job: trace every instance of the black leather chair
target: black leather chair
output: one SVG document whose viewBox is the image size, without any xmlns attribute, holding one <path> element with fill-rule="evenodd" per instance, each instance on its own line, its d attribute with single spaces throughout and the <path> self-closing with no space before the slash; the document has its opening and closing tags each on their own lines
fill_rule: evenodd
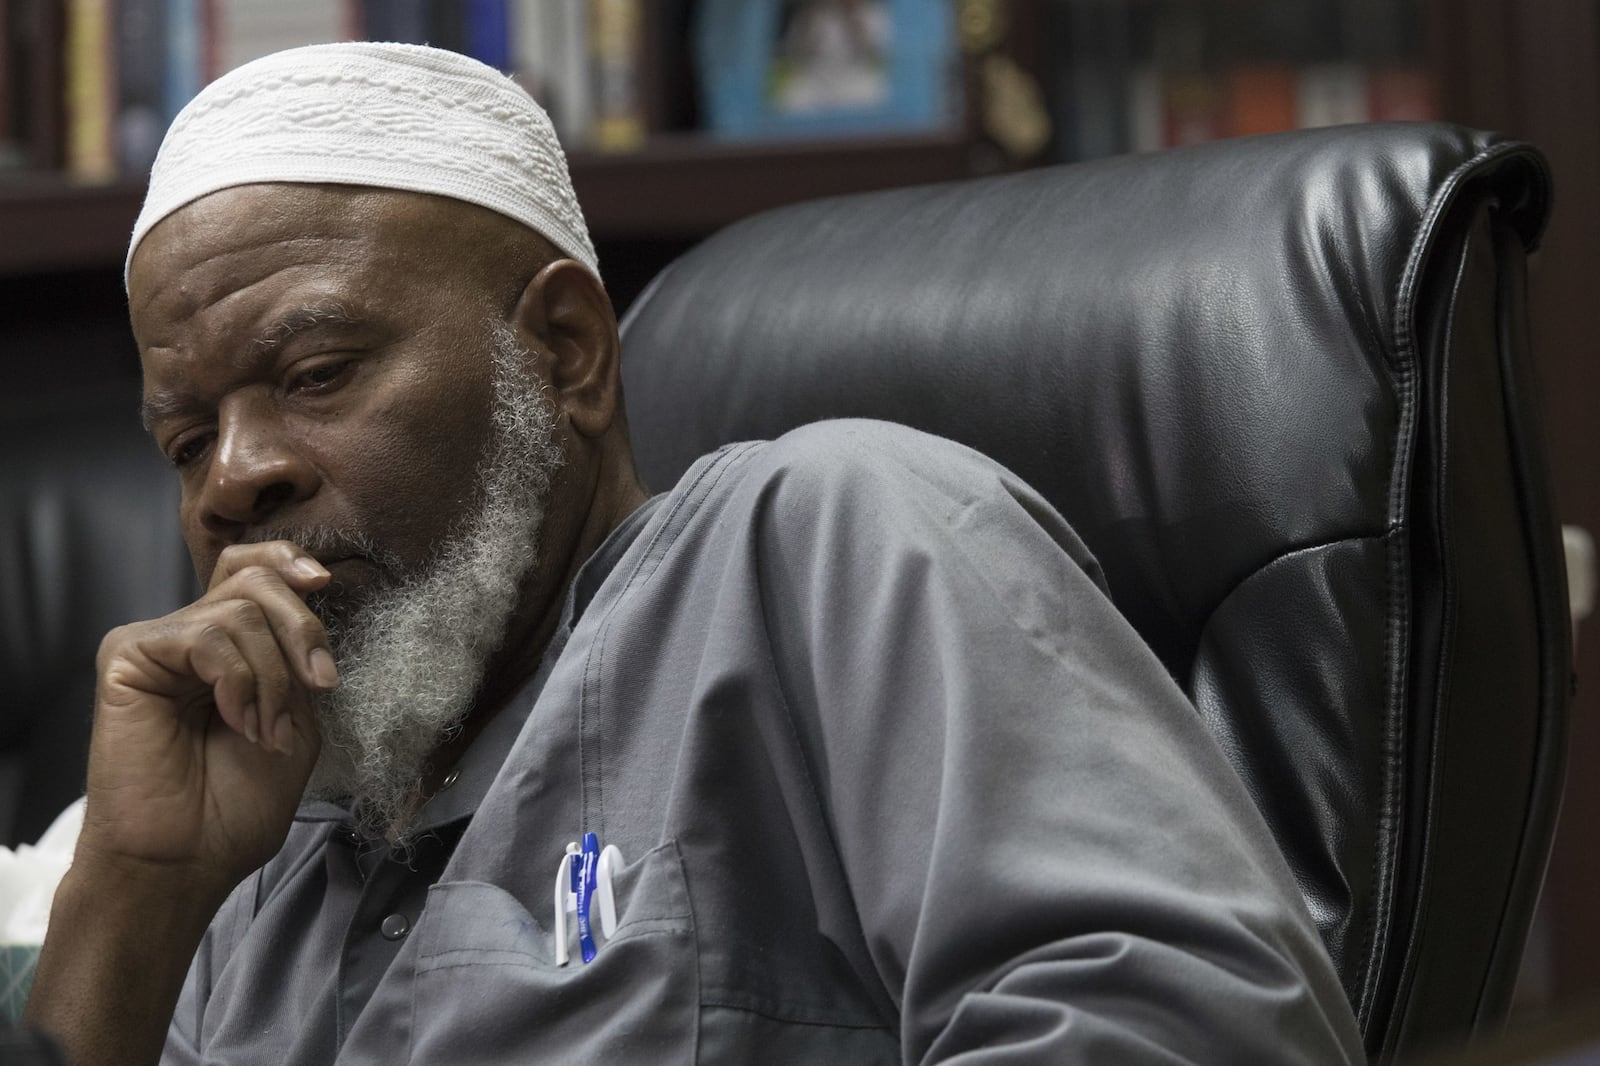
<svg viewBox="0 0 1600 1066">
<path fill-rule="evenodd" d="M 1446 126 L 1397 126 L 1302 133 L 810 204 L 756 217 L 713 238 L 671 267 L 640 300 L 625 325 L 625 376 L 635 445 L 648 480 L 663 489 L 699 454 L 731 439 L 769 436 L 816 418 L 858 414 L 902 421 L 970 443 L 1015 468 L 1056 504 L 1099 555 L 1117 602 L 1166 662 L 1236 761 L 1304 888 L 1376 1056 L 1489 1028 L 1503 1015 L 1550 841 L 1561 768 L 1569 662 L 1562 566 L 1542 465 L 1523 334 L 1523 255 L 1536 243 L 1550 195 L 1543 162 L 1528 148 Z M 175 530 L 175 487 L 123 399 L 67 417 L 48 411 L 5 427 L 0 485 L 0 655 L 0 833 L 29 837 L 80 789 L 94 650 L 107 627 L 172 609 L 195 591 Z"/>
<path fill-rule="evenodd" d="M 1100 558 L 1114 599 L 1172 671 L 1230 754 L 1271 825 L 1327 942 L 1375 1057 L 1491 1029 L 1504 1014 L 1548 853 L 1561 775 L 1570 666 L 1562 562 L 1545 476 L 1525 339 L 1524 261 L 1545 223 L 1550 194 L 1546 165 L 1529 147 L 1444 125 L 1389 125 L 1300 132 L 965 182 L 832 199 L 768 213 L 723 231 L 667 268 L 626 319 L 624 373 L 633 439 L 648 482 L 664 488 L 703 451 L 833 416 L 893 419 L 968 443 L 1015 469 L 1055 504 Z"/>
<path fill-rule="evenodd" d="M 65 806 L 82 793 L 94 688 L 94 658 L 102 636 L 116 625 L 169 612 L 192 598 L 197 586 L 177 529 L 178 482 L 138 423 L 138 387 L 107 384 L 79 393 L 70 405 L 59 399 L 0 419 L 0 524 L 0 814 L 0 844 L 34 841 Z"/>
</svg>

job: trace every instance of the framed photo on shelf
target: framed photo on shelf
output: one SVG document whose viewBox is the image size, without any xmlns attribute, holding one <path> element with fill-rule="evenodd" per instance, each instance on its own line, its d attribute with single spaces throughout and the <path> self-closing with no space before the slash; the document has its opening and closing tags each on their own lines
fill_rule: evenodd
<svg viewBox="0 0 1600 1066">
<path fill-rule="evenodd" d="M 952 5 L 946 0 L 703 0 L 695 28 L 695 54 L 706 126 L 714 135 L 731 138 L 803 136 L 938 129 L 957 122 L 957 57 Z"/>
</svg>

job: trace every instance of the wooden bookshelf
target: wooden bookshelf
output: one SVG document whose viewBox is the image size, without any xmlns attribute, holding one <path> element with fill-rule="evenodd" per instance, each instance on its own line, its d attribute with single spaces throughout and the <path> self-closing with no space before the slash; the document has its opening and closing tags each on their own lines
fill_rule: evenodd
<svg viewBox="0 0 1600 1066">
<path fill-rule="evenodd" d="M 0 182 L 0 277 L 13 277 L 39 272 L 110 267 L 120 265 L 144 193 L 143 184 L 76 185 L 56 174 L 14 175 Z"/>
<path fill-rule="evenodd" d="M 570 160 L 574 184 L 595 238 L 606 241 L 696 237 L 760 210 L 822 196 L 966 177 L 998 167 L 997 158 L 957 130 L 947 133 L 872 139 L 727 143 L 696 135 L 663 136 L 636 151 L 621 153 L 574 152 Z M 143 196 L 143 184 L 76 185 L 55 174 L 19 174 L 0 179 L 0 278 L 39 272 L 119 267 Z"/>
<path fill-rule="evenodd" d="M 596 240 L 700 236 L 757 211 L 818 197 L 968 177 L 1004 166 L 995 153 L 960 130 L 919 135 L 838 140 L 721 142 L 702 135 L 661 136 L 636 152 L 613 154 L 573 153 L 570 162 L 575 190 Z"/>
</svg>

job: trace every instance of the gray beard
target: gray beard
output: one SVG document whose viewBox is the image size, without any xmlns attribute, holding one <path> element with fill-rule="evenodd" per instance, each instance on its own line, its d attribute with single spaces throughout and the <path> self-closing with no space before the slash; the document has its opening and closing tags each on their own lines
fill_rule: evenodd
<svg viewBox="0 0 1600 1066">
<path fill-rule="evenodd" d="M 366 551 L 393 580 L 357 604 L 309 600 L 326 625 L 340 674 L 339 688 L 321 697 L 317 710 L 323 747 L 307 787 L 307 798 L 349 801 L 360 825 L 369 832 L 405 836 L 417 812 L 431 754 L 460 727 L 473 706 L 489 658 L 501 645 L 524 582 L 536 564 L 550 486 L 565 459 L 555 438 L 556 414 L 527 368 L 527 352 L 510 328 L 495 322 L 491 350 L 494 395 L 493 430 L 488 451 L 477 472 L 480 503 L 476 512 L 467 515 L 429 563 L 405 575 L 369 543 Z M 313 552 L 322 539 L 348 544 L 366 539 L 349 531 L 297 530 L 284 532 Z"/>
</svg>

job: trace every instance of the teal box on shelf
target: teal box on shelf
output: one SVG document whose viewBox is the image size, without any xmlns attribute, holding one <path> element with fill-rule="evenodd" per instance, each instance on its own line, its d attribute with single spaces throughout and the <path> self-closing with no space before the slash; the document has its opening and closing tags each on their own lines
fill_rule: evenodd
<svg viewBox="0 0 1600 1066">
<path fill-rule="evenodd" d="M 945 0 L 707 0 L 700 6 L 694 40 L 705 124 L 714 135 L 728 139 L 842 135 L 879 132 L 913 132 L 949 127 L 959 120 L 959 65 L 952 5 Z"/>
</svg>

